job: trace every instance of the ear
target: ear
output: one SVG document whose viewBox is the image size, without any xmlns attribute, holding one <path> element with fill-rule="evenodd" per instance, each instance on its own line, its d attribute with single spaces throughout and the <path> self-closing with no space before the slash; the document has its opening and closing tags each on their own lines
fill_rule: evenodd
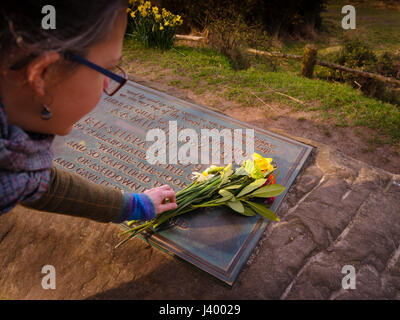
<svg viewBox="0 0 400 320">
<path fill-rule="evenodd" d="M 44 77 L 47 70 L 50 66 L 56 62 L 61 59 L 59 53 L 54 51 L 50 51 L 42 54 L 30 62 L 27 67 L 27 76 L 28 82 L 30 86 L 38 96 L 45 96 L 45 81 Z"/>
</svg>

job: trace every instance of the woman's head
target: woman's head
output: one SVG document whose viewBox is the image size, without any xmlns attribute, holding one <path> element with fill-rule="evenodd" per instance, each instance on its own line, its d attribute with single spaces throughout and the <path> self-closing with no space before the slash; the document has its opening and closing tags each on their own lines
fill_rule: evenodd
<svg viewBox="0 0 400 320">
<path fill-rule="evenodd" d="M 127 0 L 62 0 L 49 2 L 37 0 L 7 1 L 0 9 L 0 91 L 10 122 L 27 131 L 64 135 L 69 133 L 73 124 L 90 111 L 97 105 L 107 81 L 105 76 L 94 70 L 66 58 L 65 52 L 71 52 L 84 57 L 88 60 L 105 68 L 112 68 L 117 64 L 121 54 L 123 36 L 126 28 L 126 16 Z M 56 29 L 42 29 L 42 19 L 47 15 L 42 13 L 42 8 L 50 3 L 55 9 Z M 50 120 L 41 120 L 40 113 L 43 104 L 49 105 L 53 116 Z"/>
</svg>

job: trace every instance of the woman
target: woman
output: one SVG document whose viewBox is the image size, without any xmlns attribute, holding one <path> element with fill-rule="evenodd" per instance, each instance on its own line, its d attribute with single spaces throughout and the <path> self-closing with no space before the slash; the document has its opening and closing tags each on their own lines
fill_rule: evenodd
<svg viewBox="0 0 400 320">
<path fill-rule="evenodd" d="M 127 0 L 60 0 L 49 3 L 55 8 L 56 29 L 42 29 L 43 14 L 42 9 L 49 2 L 40 0 L 10 1 L 2 1 L 0 12 L 0 196 L 0 214 L 8 212 L 18 204 L 40 210 L 84 217 L 103 222 L 120 222 L 128 220 L 150 220 L 157 214 L 177 207 L 174 190 L 167 185 L 151 189 L 139 194 L 119 192 L 115 189 L 91 183 L 77 175 L 59 169 L 52 165 L 52 153 L 51 144 L 55 135 L 67 135 L 75 122 L 91 111 L 98 103 L 104 90 L 107 94 L 114 94 L 124 82 L 118 74 L 105 71 L 114 70 L 121 56 L 123 38 L 127 22 L 126 18 Z"/>
</svg>

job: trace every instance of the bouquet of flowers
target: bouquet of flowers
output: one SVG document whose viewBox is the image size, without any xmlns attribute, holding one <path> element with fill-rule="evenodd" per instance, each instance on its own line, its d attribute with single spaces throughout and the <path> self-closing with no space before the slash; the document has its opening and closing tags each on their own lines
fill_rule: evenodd
<svg viewBox="0 0 400 320">
<path fill-rule="evenodd" d="M 192 183 L 183 189 L 176 193 L 176 200 L 178 207 L 173 210 L 166 211 L 158 215 L 153 219 L 146 222 L 132 221 L 128 222 L 128 227 L 137 224 L 119 235 L 129 235 L 115 247 L 118 247 L 144 230 L 149 230 L 157 231 L 159 227 L 169 219 L 181 215 L 199 208 L 222 206 L 227 206 L 237 213 L 246 216 L 256 216 L 257 214 L 272 221 L 280 221 L 278 217 L 269 207 L 276 197 L 284 191 L 284 186 L 277 184 L 275 179 L 277 175 L 276 170 L 271 163 L 273 158 L 263 158 L 260 154 L 254 153 L 252 159 L 245 160 L 242 165 L 234 170 L 231 163 L 225 167 L 220 167 L 212 165 L 201 173 L 193 172 L 195 179 Z M 256 202 L 257 198 L 263 198 L 263 203 Z"/>
</svg>

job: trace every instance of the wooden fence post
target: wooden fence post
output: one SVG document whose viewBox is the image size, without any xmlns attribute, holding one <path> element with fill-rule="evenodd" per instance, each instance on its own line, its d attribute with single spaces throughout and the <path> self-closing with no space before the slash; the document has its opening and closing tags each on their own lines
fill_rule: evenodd
<svg viewBox="0 0 400 320">
<path fill-rule="evenodd" d="M 311 45 L 306 45 L 306 46 L 304 50 L 304 54 L 301 67 L 301 75 L 308 78 L 312 78 L 313 74 L 314 67 L 316 62 L 317 50 L 318 52 L 317 48 Z"/>
</svg>

